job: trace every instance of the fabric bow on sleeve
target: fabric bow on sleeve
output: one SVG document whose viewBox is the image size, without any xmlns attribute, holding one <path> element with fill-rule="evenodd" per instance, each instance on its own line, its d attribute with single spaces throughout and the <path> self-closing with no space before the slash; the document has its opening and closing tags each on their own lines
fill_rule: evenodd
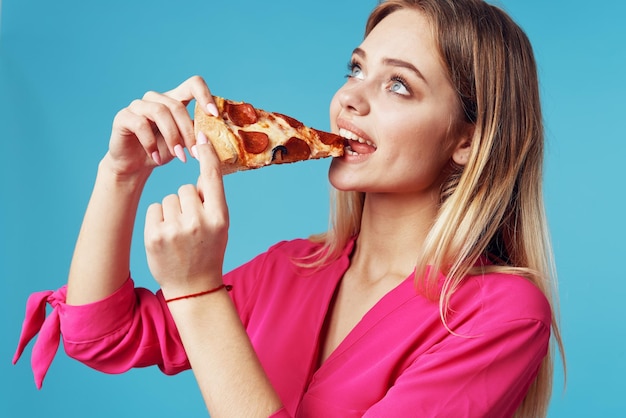
<svg viewBox="0 0 626 418">
<path fill-rule="evenodd" d="M 27 301 L 26 312 L 18 345 L 12 364 L 16 364 L 29 342 L 39 333 L 38 337 L 32 349 L 31 364 L 37 389 L 41 389 L 44 378 L 51 364 L 59 346 L 61 333 L 60 328 L 59 305 L 66 302 L 66 285 L 56 291 L 42 291 L 31 294 Z M 46 317 L 46 306 L 49 302 L 53 309 L 50 315 Z"/>
</svg>

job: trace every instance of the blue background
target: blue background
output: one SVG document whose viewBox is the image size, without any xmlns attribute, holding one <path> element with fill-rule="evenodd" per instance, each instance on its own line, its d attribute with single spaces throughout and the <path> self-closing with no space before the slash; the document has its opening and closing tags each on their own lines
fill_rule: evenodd
<svg viewBox="0 0 626 418">
<path fill-rule="evenodd" d="M 29 365 L 31 343 L 18 366 L 11 365 L 28 294 L 35 291 L 63 286 L 75 241 L 99 160 L 106 151 L 111 122 L 117 111 L 148 90 L 167 91 L 195 73 L 205 77 L 215 94 L 251 102 L 260 107 L 290 114 L 317 128 L 328 129 L 328 105 L 333 92 L 343 83 L 350 52 L 360 42 L 366 17 L 376 0 L 258 1 L 71 0 L 4 0 L 1 5 L 0 54 L 0 135 L 1 155 L 0 272 L 5 295 L 0 305 L 0 415 L 8 417 L 43 416 L 59 417 L 202 416 L 206 411 L 191 372 L 168 378 L 152 367 L 114 376 L 97 373 L 59 353 L 40 392 L 35 387 Z M 560 277 L 561 316 L 568 363 L 567 389 L 563 391 L 563 369 L 557 367 L 550 417 L 618 416 L 623 414 L 623 377 L 626 372 L 624 308 L 626 274 L 620 264 L 626 259 L 623 160 L 626 155 L 624 70 L 626 63 L 624 3 L 616 0 L 591 3 L 584 1 L 503 0 L 499 2 L 527 32 L 534 45 L 539 66 L 547 136 L 546 201 Z M 279 240 L 308 235 L 326 229 L 328 208 L 327 159 L 231 175 L 225 180 L 232 221 L 225 269 L 234 267 Z M 148 204 L 176 191 L 180 184 L 196 182 L 197 164 L 193 160 L 185 165 L 176 161 L 156 171 L 147 186 L 139 212 L 132 268 L 138 285 L 157 289 L 148 272 L 142 247 L 143 215 Z"/>
</svg>

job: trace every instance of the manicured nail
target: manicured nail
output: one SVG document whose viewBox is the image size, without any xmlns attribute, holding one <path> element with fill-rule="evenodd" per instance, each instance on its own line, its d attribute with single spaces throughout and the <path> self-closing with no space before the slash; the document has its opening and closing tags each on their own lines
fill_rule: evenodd
<svg viewBox="0 0 626 418">
<path fill-rule="evenodd" d="M 215 104 L 213 103 L 208 103 L 206 107 L 208 112 L 214 116 L 219 116 L 219 113 L 217 108 Z"/>
<path fill-rule="evenodd" d="M 174 148 L 175 155 L 184 163 L 186 162 L 186 156 L 182 146 L 180 144 L 176 144 Z"/>
<path fill-rule="evenodd" d="M 195 146 L 194 144 L 191 148 L 191 152 L 192 156 L 196 159 L 198 159 L 197 148 L 196 144 Z"/>
<path fill-rule="evenodd" d="M 197 136 L 197 144 L 202 145 L 203 145 L 208 143 L 208 140 L 206 136 L 203 132 L 200 131 Z"/>
<path fill-rule="evenodd" d="M 162 161 L 160 155 L 158 151 L 154 151 L 151 155 L 152 158 L 157 165 L 161 165 L 162 163 Z"/>
</svg>

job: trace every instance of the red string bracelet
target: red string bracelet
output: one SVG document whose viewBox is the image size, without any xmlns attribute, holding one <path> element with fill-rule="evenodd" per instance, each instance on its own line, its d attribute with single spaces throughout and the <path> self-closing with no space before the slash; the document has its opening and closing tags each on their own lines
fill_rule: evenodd
<svg viewBox="0 0 626 418">
<path fill-rule="evenodd" d="M 215 288 L 200 292 L 168 299 L 165 300 L 166 304 L 167 303 L 179 300 L 197 297 L 216 292 L 224 288 L 228 291 L 232 290 L 233 286 L 231 285 L 229 285 L 223 284 Z"/>
</svg>

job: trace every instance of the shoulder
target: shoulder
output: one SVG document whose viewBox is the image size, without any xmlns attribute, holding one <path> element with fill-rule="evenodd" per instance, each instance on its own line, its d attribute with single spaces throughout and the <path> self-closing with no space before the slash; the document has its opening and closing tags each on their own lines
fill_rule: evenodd
<svg viewBox="0 0 626 418">
<path fill-rule="evenodd" d="M 276 312 L 280 317 L 291 306 L 302 306 L 302 300 L 316 301 L 314 295 L 323 295 L 327 293 L 332 293 L 336 280 L 340 275 L 347 262 L 336 262 L 319 269 L 311 268 L 306 265 L 317 260 L 325 246 L 307 239 L 295 239 L 288 241 L 283 241 L 271 246 L 267 250 L 250 261 L 234 269 L 224 276 L 224 282 L 233 285 L 231 296 L 239 312 L 244 324 L 248 324 L 252 317 L 260 312 L 263 317 L 270 312 Z"/>
<path fill-rule="evenodd" d="M 313 256 L 321 250 L 322 246 L 307 239 L 299 238 L 297 239 L 281 241 L 274 244 L 248 261 L 234 268 L 229 274 L 236 272 L 239 270 L 252 268 L 257 269 L 262 268 L 267 265 L 271 265 L 290 260 L 306 259 Z"/>
<path fill-rule="evenodd" d="M 345 268 L 355 244 L 355 237 L 353 237 L 343 244 L 338 244 L 337 248 L 327 245 L 323 242 L 309 239 L 296 239 L 280 242 L 272 246 L 261 256 L 264 260 L 266 264 L 275 261 L 282 261 L 289 260 L 292 268 L 307 275 L 312 273 L 335 268 Z"/>
<path fill-rule="evenodd" d="M 457 311 L 462 308 L 473 312 L 485 322 L 496 324 L 504 324 L 520 320 L 541 322 L 548 330 L 551 325 L 552 310 L 549 301 L 542 291 L 530 279 L 518 275 L 502 273 L 489 273 L 481 275 L 468 277 L 451 299 L 451 309 Z"/>
<path fill-rule="evenodd" d="M 285 280 L 290 281 L 299 276 L 305 276 L 308 269 L 304 266 L 315 261 L 323 249 L 323 244 L 300 238 L 291 240 L 279 242 L 271 246 L 265 251 L 252 259 L 229 272 L 224 278 L 225 282 L 241 287 L 243 285 L 258 289 L 264 283 L 272 286 L 277 283 Z"/>
<path fill-rule="evenodd" d="M 273 245 L 267 250 L 267 254 L 275 256 L 304 257 L 310 257 L 320 252 L 322 248 L 322 244 L 303 238 L 298 238 L 296 239 L 288 240 L 279 242 Z"/>
</svg>

